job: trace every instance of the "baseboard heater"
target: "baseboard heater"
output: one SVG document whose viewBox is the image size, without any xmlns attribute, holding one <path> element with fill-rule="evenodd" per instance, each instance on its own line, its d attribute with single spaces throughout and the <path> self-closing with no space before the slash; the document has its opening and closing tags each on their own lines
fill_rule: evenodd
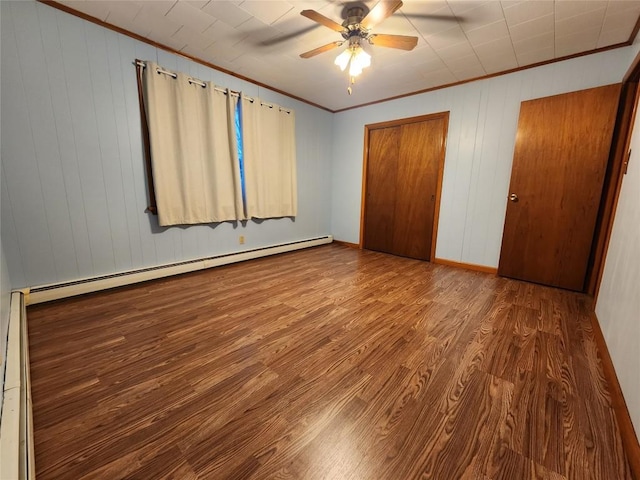
<svg viewBox="0 0 640 480">
<path fill-rule="evenodd" d="M 24 295 L 20 292 L 13 292 L 11 298 L 5 377 L 0 432 L 0 479 L 30 480 L 35 478 L 35 466 L 33 424 L 29 366 L 28 338 Z"/>
<path fill-rule="evenodd" d="M 199 259 L 123 272 L 62 283 L 39 286 L 23 290 L 26 305 L 30 305 L 69 297 L 132 284 L 179 274 L 191 272 L 267 256 L 311 247 L 330 243 L 334 240 L 332 235 L 286 243 Z"/>
</svg>

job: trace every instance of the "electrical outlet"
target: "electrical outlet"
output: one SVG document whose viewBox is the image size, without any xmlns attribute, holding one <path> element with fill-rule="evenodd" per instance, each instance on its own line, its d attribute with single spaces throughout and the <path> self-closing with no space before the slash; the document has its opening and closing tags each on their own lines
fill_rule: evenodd
<svg viewBox="0 0 640 480">
<path fill-rule="evenodd" d="M 244 244 L 245 242 L 245 237 L 242 235 L 240 235 L 239 238 L 239 244 Z"/>
</svg>

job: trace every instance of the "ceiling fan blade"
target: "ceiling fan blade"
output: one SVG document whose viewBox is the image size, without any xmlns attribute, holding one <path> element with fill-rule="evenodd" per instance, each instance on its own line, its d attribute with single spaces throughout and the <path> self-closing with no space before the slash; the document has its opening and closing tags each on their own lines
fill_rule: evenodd
<svg viewBox="0 0 640 480">
<path fill-rule="evenodd" d="M 382 0 L 373 7 L 360 24 L 365 29 L 370 29 L 391 15 L 403 5 L 402 0 Z"/>
<path fill-rule="evenodd" d="M 414 49 L 417 44 L 418 38 L 413 36 L 392 35 L 386 34 L 372 34 L 369 37 L 369 42 L 375 46 L 400 49 L 409 51 Z"/>
<path fill-rule="evenodd" d="M 346 30 L 343 26 L 319 13 L 314 10 L 304 10 L 299 13 L 304 16 L 312 20 L 333 30 L 341 33 Z"/>
<path fill-rule="evenodd" d="M 336 41 L 301 54 L 300 57 L 305 58 L 309 58 L 333 49 L 338 47 L 344 43 L 343 41 Z"/>
</svg>

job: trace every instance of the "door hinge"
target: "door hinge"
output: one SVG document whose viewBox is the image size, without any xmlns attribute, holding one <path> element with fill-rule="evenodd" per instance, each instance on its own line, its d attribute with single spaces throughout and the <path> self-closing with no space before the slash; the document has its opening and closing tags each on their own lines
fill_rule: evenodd
<svg viewBox="0 0 640 480">
<path fill-rule="evenodd" d="M 623 164 L 624 170 L 623 174 L 626 175 L 628 170 L 628 166 L 630 159 L 632 151 L 632 149 L 631 148 L 628 152 L 626 159 Z"/>
</svg>

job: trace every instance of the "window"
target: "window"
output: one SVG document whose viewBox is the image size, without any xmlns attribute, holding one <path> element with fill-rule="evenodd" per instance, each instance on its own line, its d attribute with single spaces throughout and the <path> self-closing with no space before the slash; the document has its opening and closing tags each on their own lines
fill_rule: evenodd
<svg viewBox="0 0 640 480">
<path fill-rule="evenodd" d="M 148 210 L 157 214 L 160 226 L 211 223 L 252 218 L 269 218 L 297 215 L 297 192 L 294 112 L 216 86 L 210 82 L 203 82 L 182 73 L 169 71 L 152 62 L 135 62 L 139 65 L 138 82 L 147 165 L 150 205 Z"/>
</svg>

